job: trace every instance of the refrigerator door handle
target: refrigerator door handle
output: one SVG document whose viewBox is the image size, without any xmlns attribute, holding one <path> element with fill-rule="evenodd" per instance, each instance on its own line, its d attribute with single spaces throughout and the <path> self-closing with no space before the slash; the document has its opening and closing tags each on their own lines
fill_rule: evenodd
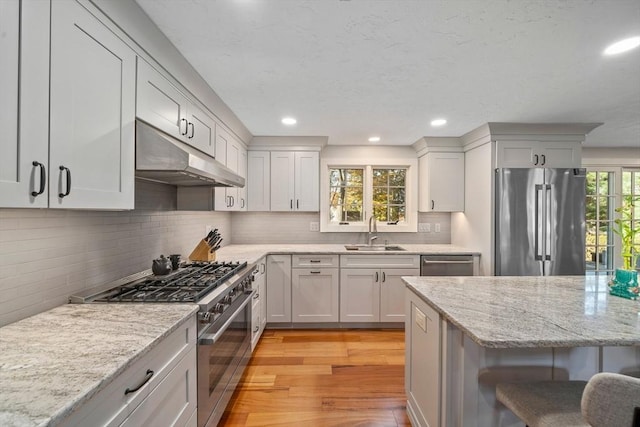
<svg viewBox="0 0 640 427">
<path fill-rule="evenodd" d="M 552 256 L 551 252 L 552 250 L 552 235 L 554 228 L 555 230 L 554 224 L 552 224 L 553 219 L 551 202 L 552 200 L 552 186 L 548 184 L 544 186 L 545 188 L 545 216 L 546 214 L 545 224 L 546 228 L 545 233 L 545 261 L 552 261 Z"/>
<path fill-rule="evenodd" d="M 544 233 L 543 228 L 544 215 L 542 213 L 542 209 L 543 199 L 542 195 L 543 185 L 537 184 L 539 185 L 535 185 L 535 213 L 534 222 L 535 220 L 534 229 L 534 251 L 535 259 L 541 261 L 543 260 L 543 241 L 542 234 Z"/>
</svg>

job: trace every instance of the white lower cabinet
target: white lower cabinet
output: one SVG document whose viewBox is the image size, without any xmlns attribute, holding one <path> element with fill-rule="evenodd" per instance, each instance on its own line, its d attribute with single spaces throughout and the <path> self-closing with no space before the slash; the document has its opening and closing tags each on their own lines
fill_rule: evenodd
<svg viewBox="0 0 640 427">
<path fill-rule="evenodd" d="M 195 421 L 192 416 L 196 407 L 197 398 L 195 385 L 197 374 L 192 362 L 196 357 L 196 349 L 192 348 L 190 352 L 174 367 L 164 379 L 127 418 L 120 426 L 127 427 L 152 426 L 188 426 L 189 419 Z"/>
<path fill-rule="evenodd" d="M 339 256 L 304 256 L 294 255 L 292 265 L 292 323 L 338 322 L 339 318 Z"/>
<path fill-rule="evenodd" d="M 340 322 L 368 323 L 373 322 L 404 322 L 404 285 L 401 279 L 402 276 L 420 276 L 418 255 L 347 255 L 341 256 L 340 285 Z"/>
<path fill-rule="evenodd" d="M 255 280 L 252 285 L 252 288 L 256 291 L 254 295 L 252 303 L 251 340 L 251 346 L 253 352 L 266 325 L 266 319 L 267 315 L 266 304 L 267 297 L 266 292 L 266 259 L 263 258 L 257 262 L 258 273 L 255 276 Z"/>
<path fill-rule="evenodd" d="M 62 426 L 140 426 L 144 425 L 183 426 L 194 426 L 197 403 L 196 374 L 197 365 L 196 344 L 197 327 L 195 315 L 165 338 L 156 346 L 125 370 L 108 385 L 80 407 L 61 423 Z"/>
<path fill-rule="evenodd" d="M 291 255 L 269 255 L 267 258 L 267 285 L 266 289 L 267 303 L 267 323 L 286 323 L 291 322 Z"/>
<path fill-rule="evenodd" d="M 418 426 L 440 426 L 441 354 L 441 323 L 439 314 L 429 306 L 411 291 L 406 291 L 405 311 L 411 314 L 411 320 L 405 324 L 405 389 L 407 397 L 407 411 L 412 424 Z"/>
</svg>

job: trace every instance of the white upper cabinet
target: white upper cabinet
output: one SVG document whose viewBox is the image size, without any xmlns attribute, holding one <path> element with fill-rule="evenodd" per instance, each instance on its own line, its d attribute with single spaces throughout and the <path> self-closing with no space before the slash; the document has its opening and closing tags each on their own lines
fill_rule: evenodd
<svg viewBox="0 0 640 427">
<path fill-rule="evenodd" d="M 76 1 L 52 1 L 51 19 L 50 134 L 50 186 L 49 207 L 80 208 L 132 209 L 134 204 L 134 143 L 135 121 L 135 53 L 120 39 Z"/>
<path fill-rule="evenodd" d="M 0 207 L 31 207 L 46 208 L 48 204 L 48 133 L 49 27 L 50 7 L 49 2 L 21 1 L 0 1 L 0 26 L 2 33 L 0 40 L 0 54 L 2 61 L 0 73 L 0 125 L 3 130 L 0 146 Z"/>
<path fill-rule="evenodd" d="M 174 85 L 145 61 L 138 57 L 137 68 L 137 117 L 170 135 L 212 156 L 216 155 L 215 148 L 215 130 L 216 122 L 210 115 L 196 105 Z"/>
<path fill-rule="evenodd" d="M 246 179 L 246 169 L 247 155 L 246 150 L 240 141 L 239 141 L 221 126 L 216 126 L 216 159 L 230 169 Z M 246 210 L 247 204 L 245 190 L 234 187 L 217 187 L 215 190 L 215 211 L 239 211 Z"/>
<path fill-rule="evenodd" d="M 270 211 L 270 152 L 266 151 L 248 151 L 247 184 L 246 186 L 248 199 L 248 210 L 253 211 Z"/>
<path fill-rule="evenodd" d="M 537 167 L 546 168 L 577 168 L 581 167 L 581 156 L 582 146 L 581 142 L 571 141 L 564 141 L 560 142 L 550 141 L 542 141 L 520 140 L 513 141 L 505 140 L 498 140 L 496 143 L 496 167 L 501 168 L 533 168 Z"/>
<path fill-rule="evenodd" d="M 0 142 L 3 154 L 0 168 L 1 206 L 100 209 L 134 209 L 135 53 L 84 7 L 75 1 L 61 0 L 56 2 L 30 1 L 0 1 L 3 34 L 7 29 L 8 38 L 3 37 L 0 45 L 7 67 L 2 66 L 2 122 L 9 135 Z M 16 25 L 19 21 L 21 30 L 16 34 Z M 18 62 L 21 76 L 16 77 Z M 15 14 L 20 11 L 20 20 Z"/>
<path fill-rule="evenodd" d="M 419 212 L 451 212 L 464 210 L 464 152 L 431 152 L 419 158 Z"/>
<path fill-rule="evenodd" d="M 270 176 L 271 211 L 319 211 L 319 153 L 314 151 L 303 152 L 273 151 L 271 155 Z"/>
</svg>

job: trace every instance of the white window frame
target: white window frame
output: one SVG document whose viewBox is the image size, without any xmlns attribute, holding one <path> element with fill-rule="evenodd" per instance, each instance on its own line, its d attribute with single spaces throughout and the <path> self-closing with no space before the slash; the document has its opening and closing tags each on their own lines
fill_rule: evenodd
<svg viewBox="0 0 640 427">
<path fill-rule="evenodd" d="M 320 227 L 320 232 L 368 232 L 368 221 L 373 212 L 373 169 L 381 168 L 386 169 L 400 168 L 406 169 L 405 194 L 406 209 L 405 214 L 405 223 L 396 225 L 389 225 L 378 221 L 377 226 L 378 232 L 417 232 L 418 214 L 417 210 L 418 194 L 418 159 L 387 159 L 383 162 L 368 160 L 355 160 L 351 159 L 347 162 L 336 159 L 321 159 Z M 329 217 L 330 185 L 329 170 L 336 168 L 348 169 L 353 168 L 364 168 L 363 208 L 364 212 L 364 222 L 351 222 L 345 225 L 339 225 L 331 222 Z"/>
</svg>

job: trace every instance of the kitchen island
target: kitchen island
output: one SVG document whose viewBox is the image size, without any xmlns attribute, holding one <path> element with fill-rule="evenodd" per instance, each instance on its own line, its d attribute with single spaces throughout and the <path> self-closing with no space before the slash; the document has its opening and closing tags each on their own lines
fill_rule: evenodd
<svg viewBox="0 0 640 427">
<path fill-rule="evenodd" d="M 415 426 L 513 426 L 522 424 L 495 400 L 495 384 L 499 382 L 553 379 L 588 379 L 594 374 L 601 371 L 637 374 L 640 370 L 640 302 L 608 295 L 607 277 L 583 276 L 524 277 L 486 277 L 405 277 L 406 290 L 406 357 L 405 386 L 407 391 L 409 416 Z"/>
</svg>

